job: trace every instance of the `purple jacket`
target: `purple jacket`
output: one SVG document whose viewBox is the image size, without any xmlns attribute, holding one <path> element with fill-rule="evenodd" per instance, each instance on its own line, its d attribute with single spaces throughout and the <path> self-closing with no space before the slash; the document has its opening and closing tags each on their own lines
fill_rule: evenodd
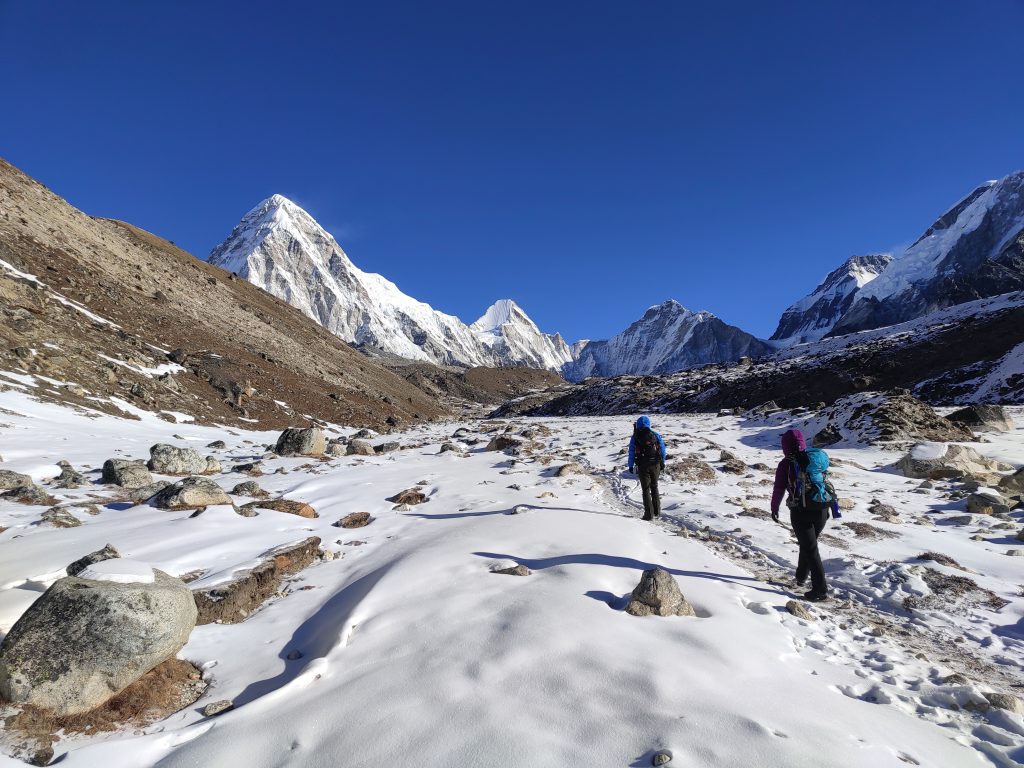
<svg viewBox="0 0 1024 768">
<path fill-rule="evenodd" d="M 777 466 L 771 502 L 771 511 L 773 515 L 777 515 L 783 498 L 788 487 L 791 464 L 789 458 L 801 450 L 806 450 L 806 441 L 801 431 L 797 429 L 790 429 L 781 435 L 781 444 L 785 457 Z"/>
</svg>

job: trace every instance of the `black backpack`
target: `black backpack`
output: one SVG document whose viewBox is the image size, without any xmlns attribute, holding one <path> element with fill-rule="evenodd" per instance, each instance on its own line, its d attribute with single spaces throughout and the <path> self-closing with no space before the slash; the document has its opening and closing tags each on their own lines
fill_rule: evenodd
<svg viewBox="0 0 1024 768">
<path fill-rule="evenodd" d="M 634 431 L 634 454 L 637 464 L 644 466 L 660 465 L 662 461 L 662 454 L 659 440 L 654 431 L 647 427 L 642 427 Z"/>
</svg>

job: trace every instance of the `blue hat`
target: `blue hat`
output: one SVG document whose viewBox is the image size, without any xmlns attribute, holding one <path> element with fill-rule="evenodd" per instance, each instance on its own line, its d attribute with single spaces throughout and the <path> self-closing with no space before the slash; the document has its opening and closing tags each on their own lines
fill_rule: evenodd
<svg viewBox="0 0 1024 768">
<path fill-rule="evenodd" d="M 641 416 L 635 423 L 635 428 L 649 428 L 651 425 L 650 419 L 646 416 Z"/>
</svg>

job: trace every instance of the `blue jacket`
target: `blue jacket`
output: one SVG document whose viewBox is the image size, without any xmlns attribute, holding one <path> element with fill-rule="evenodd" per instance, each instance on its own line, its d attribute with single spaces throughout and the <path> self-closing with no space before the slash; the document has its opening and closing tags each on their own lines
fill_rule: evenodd
<svg viewBox="0 0 1024 768">
<path fill-rule="evenodd" d="M 629 444 L 628 457 L 628 466 L 631 471 L 635 463 L 635 437 L 631 436 Z M 661 449 L 662 462 L 663 464 L 667 456 L 666 448 L 663 440 L 659 433 L 653 432 L 657 438 Z M 648 417 L 644 416 L 638 419 L 634 426 L 637 428 L 645 427 L 650 428 L 650 421 Z"/>
</svg>

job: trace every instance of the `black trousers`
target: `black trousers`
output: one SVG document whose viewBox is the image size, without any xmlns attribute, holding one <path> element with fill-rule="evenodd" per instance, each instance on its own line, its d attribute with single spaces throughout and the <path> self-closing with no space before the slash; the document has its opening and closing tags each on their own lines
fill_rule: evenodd
<svg viewBox="0 0 1024 768">
<path fill-rule="evenodd" d="M 827 523 L 828 510 L 817 512 L 798 508 L 791 510 L 791 524 L 799 544 L 799 556 L 796 577 L 797 581 L 804 581 L 810 574 L 813 592 L 824 592 L 827 588 L 824 570 L 818 548 L 818 538 Z"/>
<path fill-rule="evenodd" d="M 658 484 L 661 469 L 659 464 L 649 466 L 636 465 L 637 472 L 643 494 L 644 514 L 644 520 L 650 520 L 654 516 L 659 516 L 661 511 Z"/>
</svg>

